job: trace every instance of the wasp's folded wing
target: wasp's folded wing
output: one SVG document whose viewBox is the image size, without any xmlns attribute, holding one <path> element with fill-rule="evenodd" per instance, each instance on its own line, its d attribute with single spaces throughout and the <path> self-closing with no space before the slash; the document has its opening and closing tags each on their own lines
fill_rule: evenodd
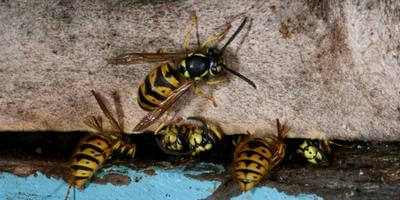
<svg viewBox="0 0 400 200">
<path fill-rule="evenodd" d="M 134 131 L 140 131 L 148 127 L 152 124 L 164 114 L 177 100 L 180 97 L 193 85 L 193 81 L 188 81 L 181 86 L 175 90 L 161 103 L 159 107 L 158 107 L 154 110 L 150 112 L 138 123 L 134 129 Z"/>
<path fill-rule="evenodd" d="M 131 64 L 148 63 L 159 62 L 170 61 L 174 61 L 183 59 L 186 55 L 187 54 L 183 52 L 181 53 L 128 53 L 120 55 L 114 58 L 109 59 L 106 61 L 110 64 L 117 64 L 122 65 Z"/>
</svg>

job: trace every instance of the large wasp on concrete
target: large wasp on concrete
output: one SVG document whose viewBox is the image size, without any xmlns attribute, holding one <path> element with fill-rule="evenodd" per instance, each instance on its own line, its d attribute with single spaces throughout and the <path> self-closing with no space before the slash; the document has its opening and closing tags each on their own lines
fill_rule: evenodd
<svg viewBox="0 0 400 200">
<path fill-rule="evenodd" d="M 223 54 L 226 48 L 234 39 L 243 28 L 247 20 L 246 16 L 241 24 L 220 50 L 208 46 L 223 39 L 227 34 L 231 28 L 230 24 L 221 32 L 210 37 L 200 45 L 199 40 L 197 49 L 192 52 L 187 51 L 175 53 L 129 53 L 107 60 L 111 64 L 134 64 L 146 62 L 163 62 L 174 61 L 179 64 L 175 68 L 168 63 L 164 63 L 153 68 L 140 85 L 139 87 L 137 100 L 141 108 L 150 112 L 140 121 L 134 129 L 134 131 L 139 131 L 150 126 L 156 120 L 176 102 L 178 98 L 184 94 L 190 87 L 194 85 L 196 95 L 205 97 L 210 100 L 216 105 L 212 96 L 201 91 L 197 86 L 197 81 L 204 80 L 209 84 L 217 84 L 223 81 L 224 77 L 222 73 L 225 70 L 237 76 L 245 81 L 255 88 L 257 87 L 253 82 L 244 76 L 226 66 L 223 60 Z M 195 11 L 192 14 L 192 24 L 190 28 L 186 33 L 183 40 L 183 48 L 188 50 L 193 29 L 197 28 L 197 17 Z"/>
<path fill-rule="evenodd" d="M 92 93 L 104 114 L 108 119 L 112 127 L 112 130 L 105 130 L 103 127 L 103 121 L 101 117 L 91 116 L 84 121 L 85 124 L 96 131 L 96 132 L 89 135 L 81 140 L 72 156 L 70 167 L 71 167 L 71 176 L 68 181 L 69 185 L 66 197 L 65 199 L 68 199 L 70 189 L 74 186 L 78 187 L 78 189 L 84 189 L 85 185 L 102 166 L 107 161 L 113 156 L 118 155 L 125 155 L 133 159 L 135 157 L 136 149 L 136 144 L 131 141 L 129 137 L 124 131 L 124 125 L 122 119 L 123 115 L 119 95 L 114 92 L 114 99 L 118 118 L 114 117 L 114 116 L 109 108 L 109 103 L 102 95 L 92 90 Z"/>
<path fill-rule="evenodd" d="M 244 191 L 248 191 L 262 180 L 264 176 L 268 174 L 272 168 L 276 166 L 284 157 L 286 152 L 286 146 L 283 140 L 288 136 L 289 128 L 285 125 L 281 125 L 277 118 L 277 128 L 278 134 L 277 138 L 265 137 L 258 137 L 249 135 L 240 142 L 237 146 L 234 153 L 234 173 L 240 187 Z"/>
</svg>

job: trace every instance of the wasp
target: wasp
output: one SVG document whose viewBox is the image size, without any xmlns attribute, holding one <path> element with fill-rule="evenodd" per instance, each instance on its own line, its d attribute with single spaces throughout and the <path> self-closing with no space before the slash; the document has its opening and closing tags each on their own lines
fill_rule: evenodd
<svg viewBox="0 0 400 200">
<path fill-rule="evenodd" d="M 223 138 L 224 134 L 219 128 L 219 127 L 201 117 L 193 116 L 186 119 L 200 122 L 201 126 L 194 124 L 188 123 L 177 125 L 177 123 L 182 119 L 180 119 L 166 123 L 162 123 L 155 132 L 156 136 L 156 141 L 161 150 L 165 153 L 170 155 L 179 156 L 189 155 L 194 156 L 199 154 L 199 153 L 211 150 L 217 143 L 219 141 Z"/>
<path fill-rule="evenodd" d="M 216 104 L 212 96 L 204 93 L 197 87 L 197 82 L 205 79 L 207 84 L 218 84 L 224 80 L 223 71 L 225 70 L 237 76 L 248 83 L 256 89 L 254 82 L 237 72 L 224 65 L 223 54 L 226 48 L 234 39 L 243 28 L 247 20 L 246 16 L 243 21 L 221 49 L 208 46 L 223 39 L 227 34 L 231 28 L 230 24 L 221 32 L 214 35 L 209 38 L 200 45 L 199 39 L 196 51 L 188 52 L 187 50 L 189 46 L 190 40 L 194 27 L 197 27 L 197 17 L 195 11 L 192 14 L 192 25 L 185 35 L 183 41 L 183 47 L 187 51 L 174 53 L 130 53 L 124 54 L 112 59 L 107 60 L 111 64 L 134 64 L 146 62 L 167 62 L 160 65 L 156 65 L 146 77 L 139 87 L 137 97 L 137 101 L 141 108 L 149 112 L 137 125 L 133 131 L 139 131 L 149 126 L 165 112 L 190 88 L 194 85 L 196 95 L 205 97 L 213 102 L 216 107 Z M 171 65 L 168 61 L 174 61 L 175 65 Z"/>
<path fill-rule="evenodd" d="M 298 154 L 304 158 L 310 163 L 314 164 L 315 165 L 320 165 L 327 164 L 330 162 L 331 154 L 330 141 L 328 140 L 320 140 L 306 139 L 299 145 L 298 146 L 296 152 Z"/>
<path fill-rule="evenodd" d="M 264 176 L 284 158 L 286 150 L 284 139 L 288 136 L 289 128 L 285 125 L 281 125 L 278 119 L 276 119 L 278 136 L 276 138 L 268 137 L 263 137 L 249 136 L 245 137 L 237 146 L 234 153 L 234 173 L 240 187 L 244 192 L 249 190 L 261 181 Z"/>
<path fill-rule="evenodd" d="M 118 94 L 114 92 L 114 100 L 118 117 L 117 119 L 110 110 L 106 99 L 100 94 L 94 91 L 91 91 L 104 114 L 108 119 L 113 130 L 108 131 L 103 128 L 103 121 L 101 117 L 92 116 L 83 121 L 89 127 L 97 131 L 89 135 L 81 140 L 78 145 L 72 156 L 70 167 L 71 169 L 71 176 L 69 180 L 69 185 L 66 197 L 68 199 L 70 189 L 74 186 L 78 187 L 80 189 L 84 189 L 86 184 L 101 167 L 103 164 L 113 156 L 117 155 L 121 156 L 124 155 L 133 159 L 135 157 L 136 149 L 136 144 L 132 142 L 128 136 L 124 131 L 123 116 L 122 108 L 120 102 L 120 98 Z"/>
<path fill-rule="evenodd" d="M 307 131 L 308 135 L 318 139 L 307 139 L 301 140 L 301 142 L 296 144 L 296 153 L 301 156 L 300 157 L 304 159 L 308 162 L 315 165 L 329 165 L 331 160 L 332 152 L 331 144 L 332 145 L 333 144 L 339 146 L 343 146 L 341 145 L 336 143 L 326 138 L 325 134 L 317 130 L 312 129 Z"/>
</svg>

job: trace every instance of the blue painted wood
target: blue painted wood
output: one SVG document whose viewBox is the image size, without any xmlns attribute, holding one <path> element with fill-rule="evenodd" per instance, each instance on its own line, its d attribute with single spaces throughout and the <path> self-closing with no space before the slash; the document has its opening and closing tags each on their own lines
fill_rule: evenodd
<svg viewBox="0 0 400 200">
<path fill-rule="evenodd" d="M 224 169 L 222 166 L 203 163 L 197 165 L 205 170 L 195 170 L 184 168 L 163 169 L 155 167 L 151 167 L 155 171 L 155 175 L 146 174 L 143 170 L 134 170 L 120 166 L 106 166 L 96 175 L 101 177 L 111 172 L 129 176 L 132 181 L 127 185 L 117 186 L 110 184 L 89 184 L 87 188 L 83 191 L 75 190 L 75 199 L 79 200 L 83 199 L 87 200 L 91 199 L 104 200 L 123 200 L 127 199 L 144 200 L 150 200 L 169 199 L 173 200 L 204 199 L 213 193 L 221 183 L 218 181 L 207 181 L 190 178 L 184 175 L 196 175 L 204 173 L 221 173 Z M 59 179 L 49 178 L 40 173 L 26 177 L 19 177 L 9 173 L 0 173 L 0 199 L 3 200 L 55 200 L 64 199 L 68 185 L 64 181 Z M 272 199 L 276 200 L 285 199 L 300 199 L 304 200 L 307 199 L 314 200 L 316 196 L 310 195 L 291 196 L 273 189 L 264 187 L 259 187 L 233 198 L 234 200 L 262 199 Z M 140 179 L 137 183 L 134 179 Z M 71 191 L 72 199 L 73 199 L 73 191 Z"/>
</svg>

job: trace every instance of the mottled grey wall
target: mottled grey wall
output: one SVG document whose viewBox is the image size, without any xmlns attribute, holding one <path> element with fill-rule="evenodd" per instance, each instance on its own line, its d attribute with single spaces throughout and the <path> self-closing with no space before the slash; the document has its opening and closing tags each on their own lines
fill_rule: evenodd
<svg viewBox="0 0 400 200">
<path fill-rule="evenodd" d="M 246 131 L 262 133 L 273 125 L 275 117 L 288 121 L 293 128 L 293 136 L 308 137 L 306 130 L 318 130 L 333 138 L 380 140 L 400 140 L 400 70 L 399 65 L 400 1 L 258 1 L 254 0 L 246 1 L 138 1 L 21 1 L 2 0 L 0 6 L 0 130 L 87 130 L 82 121 L 88 115 L 101 113 L 90 93 L 91 88 L 109 96 L 113 90 L 118 90 L 122 96 L 128 130 L 132 129 L 145 112 L 140 110 L 136 102 L 137 86 L 151 69 L 151 65 L 138 65 L 118 66 L 108 65 L 104 60 L 125 52 L 154 52 L 160 49 L 175 51 L 180 50 L 182 38 L 190 22 L 190 12 L 196 9 L 199 19 L 199 30 L 201 40 L 220 30 L 226 22 L 243 13 L 252 19 L 251 27 L 247 26 L 243 32 L 230 46 L 227 61 L 229 65 L 249 77 L 259 86 L 255 91 L 236 77 L 230 76 L 230 80 L 217 86 L 204 85 L 203 89 L 212 93 L 220 105 L 216 108 L 203 99 L 187 93 L 179 102 L 179 116 L 202 115 L 219 122 L 226 132 Z M 232 25 L 237 26 L 240 20 L 236 20 Z"/>
</svg>

